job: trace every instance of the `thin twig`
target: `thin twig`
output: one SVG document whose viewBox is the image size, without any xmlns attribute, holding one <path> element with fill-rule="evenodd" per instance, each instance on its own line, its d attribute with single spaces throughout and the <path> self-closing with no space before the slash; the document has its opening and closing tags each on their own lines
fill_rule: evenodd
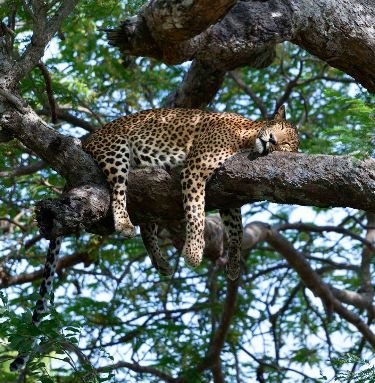
<svg viewBox="0 0 375 383">
<path fill-rule="evenodd" d="M 336 226 L 318 226 L 309 224 L 301 223 L 288 223 L 279 225 L 276 229 L 281 231 L 284 230 L 294 229 L 302 231 L 316 232 L 320 233 L 325 232 L 335 232 L 349 236 L 359 241 L 364 244 L 372 250 L 375 250 L 375 246 L 372 242 L 349 230 L 342 227 Z"/>
<path fill-rule="evenodd" d="M 25 114 L 26 114 L 28 110 L 23 105 L 22 101 L 17 97 L 11 93 L 6 90 L 2 88 L 0 88 L 0 96 L 2 96 L 4 98 L 20 112 L 20 113 Z"/>
<path fill-rule="evenodd" d="M 266 119 L 269 117 L 265 106 L 261 99 L 257 96 L 250 86 L 245 83 L 240 77 L 237 71 L 231 71 L 229 72 L 228 73 L 229 77 L 233 79 L 238 86 L 247 94 L 249 95 L 256 105 L 260 111 L 263 118 Z"/>
<path fill-rule="evenodd" d="M 147 366 L 143 366 L 137 363 L 131 363 L 123 361 L 117 363 L 97 368 L 96 371 L 99 372 L 107 372 L 123 368 L 126 368 L 136 372 L 143 373 L 147 373 L 155 376 L 161 379 L 165 382 L 170 383 L 174 383 L 176 380 L 171 376 L 153 367 Z"/>
<path fill-rule="evenodd" d="M 45 82 L 47 95 L 49 104 L 49 111 L 50 109 L 52 123 L 55 124 L 57 123 L 56 106 L 55 98 L 54 98 L 52 86 L 52 82 L 51 77 L 47 68 L 41 61 L 37 65 L 41 72 L 43 76 Z"/>
<path fill-rule="evenodd" d="M 37 161 L 26 166 L 16 167 L 9 170 L 4 171 L 0 171 L 0 177 L 14 177 L 32 174 L 46 167 L 46 163 L 43 161 Z"/>
<path fill-rule="evenodd" d="M 288 262 L 299 275 L 304 283 L 316 296 L 320 297 L 326 308 L 328 316 L 333 311 L 337 313 L 341 317 L 356 327 L 371 345 L 375 348 L 375 335 L 367 324 L 355 313 L 344 307 L 341 303 L 333 294 L 329 285 L 323 282 L 318 274 L 310 265 L 304 256 L 294 248 L 295 247 L 274 229 L 269 229 L 268 233 L 267 240 Z"/>
</svg>

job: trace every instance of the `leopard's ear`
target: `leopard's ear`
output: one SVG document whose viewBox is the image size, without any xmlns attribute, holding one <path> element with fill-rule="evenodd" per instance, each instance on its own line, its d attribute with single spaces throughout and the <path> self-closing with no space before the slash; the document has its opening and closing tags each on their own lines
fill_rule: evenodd
<svg viewBox="0 0 375 383">
<path fill-rule="evenodd" d="M 285 105 L 281 105 L 278 109 L 276 113 L 275 112 L 274 120 L 279 121 L 284 120 L 286 119 L 285 110 Z"/>
</svg>

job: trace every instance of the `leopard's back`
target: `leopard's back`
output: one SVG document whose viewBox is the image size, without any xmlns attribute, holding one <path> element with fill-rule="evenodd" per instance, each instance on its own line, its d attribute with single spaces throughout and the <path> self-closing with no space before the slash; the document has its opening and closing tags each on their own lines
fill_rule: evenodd
<svg viewBox="0 0 375 383">
<path fill-rule="evenodd" d="M 252 122 L 239 115 L 232 113 L 219 113 L 204 111 L 197 109 L 185 109 L 181 108 L 169 109 L 165 108 L 148 110 L 116 119 L 94 132 L 83 144 L 84 150 L 93 156 L 102 168 L 106 167 L 105 161 L 112 163 L 119 157 L 129 151 L 131 166 L 174 166 L 181 165 L 194 144 L 202 138 L 206 139 L 207 135 L 202 133 L 213 130 L 211 140 L 215 140 L 218 145 L 229 140 L 236 141 L 237 137 L 232 137 L 233 133 L 239 134 L 240 128 L 246 125 L 250 126 Z"/>
</svg>

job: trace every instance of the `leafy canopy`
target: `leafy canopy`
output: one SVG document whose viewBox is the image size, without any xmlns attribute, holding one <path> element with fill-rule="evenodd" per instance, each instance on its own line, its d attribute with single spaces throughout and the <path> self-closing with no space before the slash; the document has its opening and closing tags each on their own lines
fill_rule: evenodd
<svg viewBox="0 0 375 383">
<path fill-rule="evenodd" d="M 30 350 L 30 336 L 40 335 L 41 342 L 27 371 L 27 382 L 160 382 L 160 378 L 152 373 L 141 373 L 131 368 L 113 369 L 111 363 L 126 360 L 134 366 L 143 365 L 174 376 L 181 374 L 190 382 L 209 382 L 211 371 L 196 372 L 196 368 L 205 356 L 220 319 L 227 288 L 223 271 L 207 261 L 196 270 L 186 269 L 168 239 L 163 242 L 163 248 L 177 268 L 172 280 L 165 280 L 156 274 L 149 261 L 139 238 L 125 241 L 115 234 L 105 238 L 82 233 L 80 237 L 65 239 L 62 257 L 82 256 L 85 261 L 66 269 L 59 277 L 54 298 L 55 309 L 38 330 L 29 325 L 38 280 L 11 286 L 1 293 L 0 323 L 1 357 L 0 381 L 17 382 L 17 375 L 8 372 L 8 362 L 17 349 Z M 264 243 L 244 255 L 245 273 L 238 298 L 238 305 L 222 354 L 222 368 L 229 382 L 239 373 L 243 381 L 254 380 L 261 367 L 268 382 L 321 381 L 320 369 L 330 376 L 338 369 L 328 361 L 347 352 L 365 356 L 369 351 L 353 328 L 343 321 L 327 321 L 322 307 L 281 257 Z M 48 46 L 43 61 L 51 77 L 54 98 L 59 109 L 66 114 L 53 126 L 62 133 L 81 137 L 100 125 L 121 115 L 160 106 L 181 81 L 188 68 L 187 64 L 171 67 L 151 59 L 128 57 L 122 60 L 118 51 L 108 46 L 101 28 L 114 27 L 125 17 L 136 13 L 143 1 L 86 1 L 81 1 Z M 250 87 L 270 115 L 280 100 L 285 99 L 289 118 L 300 126 L 302 152 L 362 156 L 373 155 L 374 100 L 347 76 L 330 67 L 290 43 L 278 46 L 277 58 L 270 67 L 260 70 L 243 68 L 235 72 Z M 61 193 L 64 181 L 46 165 L 41 164 L 37 172 L 26 172 L 27 168 L 41 161 L 18 141 L 0 145 L 0 233 L 0 267 L 8 277 L 32 273 L 43 263 L 47 243 L 40 238 L 33 216 L 34 201 Z M 332 285 L 353 290 L 360 286 L 357 269 L 363 249 L 361 243 L 343 235 L 294 230 L 283 233 L 312 263 Z M 330 211 L 257 203 L 245 208 L 244 221 L 259 219 L 274 225 L 283 224 L 303 215 L 303 222 L 336 225 L 363 236 L 364 215 L 360 212 L 342 209 Z M 208 109 L 237 112 L 252 118 L 262 117 L 256 100 L 229 75 Z M 15 48 L 19 55 L 31 38 L 32 22 L 24 1 L 8 1 L 1 5 L 0 19 L 14 27 Z M 45 120 L 51 121 L 45 79 L 39 67 L 35 68 L 20 84 L 22 96 Z M 58 2 L 46 0 L 45 5 L 52 9 Z M 24 169 L 24 175 L 16 175 L 15 169 Z M 346 264 L 345 273 L 339 266 Z"/>
</svg>

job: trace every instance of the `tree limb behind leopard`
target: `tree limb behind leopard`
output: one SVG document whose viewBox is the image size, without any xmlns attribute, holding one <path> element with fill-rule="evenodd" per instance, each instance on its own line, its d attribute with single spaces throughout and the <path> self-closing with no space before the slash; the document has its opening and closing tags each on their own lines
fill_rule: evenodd
<svg viewBox="0 0 375 383">
<path fill-rule="evenodd" d="M 134 236 L 134 227 L 131 222 L 126 207 L 126 195 L 128 174 L 131 167 L 148 167 L 163 166 L 168 168 L 182 165 L 181 182 L 186 223 L 186 237 L 183 252 L 186 263 L 194 268 L 201 263 L 204 248 L 205 188 L 206 181 L 225 160 L 238 152 L 246 150 L 262 155 L 275 151 L 297 152 L 299 141 L 296 128 L 285 120 L 285 110 L 283 105 L 272 120 L 260 121 L 252 121 L 233 113 L 217 113 L 193 109 L 156 109 L 144 111 L 114 120 L 92 134 L 83 145 L 84 150 L 91 154 L 103 171 L 112 189 L 112 206 L 116 231 L 123 233 L 127 237 Z M 240 273 L 240 253 L 242 241 L 242 226 L 240 209 L 227 209 L 219 211 L 229 237 L 227 274 L 229 279 L 234 280 L 238 278 Z M 39 293 L 40 297 L 34 310 L 32 319 L 34 326 L 39 326 L 41 317 L 47 310 L 47 299 L 52 286 L 61 238 L 51 241 Z M 162 275 L 171 275 L 172 269 L 158 247 L 157 227 L 155 223 L 141 224 L 141 235 L 153 265 Z M 31 355 L 20 353 L 10 366 L 13 371 L 23 368 Z"/>
</svg>

